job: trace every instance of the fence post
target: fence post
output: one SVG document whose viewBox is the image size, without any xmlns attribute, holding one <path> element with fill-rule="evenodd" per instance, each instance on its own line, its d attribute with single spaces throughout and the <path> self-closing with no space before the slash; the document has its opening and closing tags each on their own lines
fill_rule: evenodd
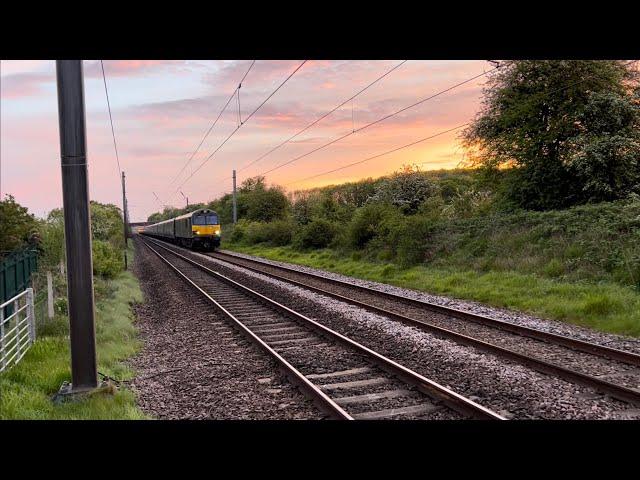
<svg viewBox="0 0 640 480">
<path fill-rule="evenodd" d="M 21 348 L 20 335 L 20 330 L 19 326 L 20 320 L 19 303 L 19 299 L 15 299 L 14 304 L 15 332 L 16 346 L 17 352 L 15 358 L 14 365 L 16 364 L 18 359 L 20 359 Z"/>
<path fill-rule="evenodd" d="M 4 326 L 5 319 L 4 314 L 4 308 L 0 308 L 0 353 L 2 356 L 2 361 L 0 367 L 0 371 L 3 371 L 6 367 L 6 357 L 4 347 L 5 343 Z"/>
<path fill-rule="evenodd" d="M 49 271 L 47 271 L 47 295 L 48 317 L 49 319 L 53 319 L 54 315 L 53 290 L 53 284 L 52 273 Z"/>
<path fill-rule="evenodd" d="M 30 342 L 31 344 L 35 343 L 36 337 L 36 329 L 34 301 L 34 292 L 32 287 L 27 290 L 27 299 L 28 305 L 27 310 L 30 320 Z"/>
</svg>

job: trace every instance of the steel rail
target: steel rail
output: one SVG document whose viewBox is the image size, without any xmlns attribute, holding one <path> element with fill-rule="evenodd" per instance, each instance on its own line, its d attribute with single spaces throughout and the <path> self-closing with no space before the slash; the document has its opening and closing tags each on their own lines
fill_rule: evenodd
<svg viewBox="0 0 640 480">
<path fill-rule="evenodd" d="M 428 396 L 441 401 L 450 408 L 458 412 L 469 415 L 478 419 L 506 420 L 504 417 L 481 405 L 433 381 L 347 337 L 315 321 L 278 302 L 223 275 L 192 259 L 185 256 L 155 240 L 149 240 L 154 244 L 201 270 L 268 305 L 312 328 L 324 336 L 337 341 L 357 351 L 386 371 L 412 385 Z M 211 297 L 198 287 L 200 291 L 222 309 Z M 231 316 L 224 308 L 225 314 Z M 189 284 L 196 285 L 189 280 Z M 242 325 L 246 331 L 250 330 Z"/>
<path fill-rule="evenodd" d="M 522 364 L 542 373 L 554 375 L 569 381 L 593 388 L 629 403 L 640 404 L 640 391 L 620 385 L 528 355 L 475 338 L 420 320 L 380 307 L 373 305 L 282 276 L 238 263 L 220 259 L 216 256 L 211 255 L 211 257 L 233 265 L 283 281 L 305 289 L 310 290 L 388 317 L 400 322 L 443 337 L 449 338 L 457 342 L 502 356 Z M 368 293 L 379 293 L 375 290 L 369 289 Z M 316 276 L 324 281 L 326 277 Z M 239 256 L 240 261 L 245 259 Z M 235 256 L 226 254 L 231 257 Z"/>
<path fill-rule="evenodd" d="M 523 336 L 552 343 L 580 351 L 608 358 L 635 366 L 640 366 L 640 354 L 634 353 L 581 340 L 524 326 L 461 310 L 421 300 L 409 298 L 394 293 L 381 291 L 376 289 L 359 285 L 309 272 L 305 272 L 279 265 L 275 265 L 255 259 L 247 258 L 225 252 L 217 252 L 211 258 L 227 257 L 287 272 L 320 280 L 329 283 L 402 302 L 408 303 L 414 306 L 422 307 L 435 312 L 499 329 Z M 292 281 L 284 277 L 279 277 L 283 280 Z M 263 274 L 266 272 L 253 269 Z M 250 269 L 251 267 L 239 265 Z"/>
<path fill-rule="evenodd" d="M 238 327 L 249 339 L 261 348 L 273 358 L 292 380 L 316 401 L 320 403 L 322 410 L 339 419 L 352 420 L 354 419 L 321 390 L 311 382 L 299 371 L 248 328 L 240 321 L 173 264 L 145 241 L 142 243 L 159 257 L 162 261 L 168 265 L 189 284 L 193 287 L 208 300 Z"/>
</svg>

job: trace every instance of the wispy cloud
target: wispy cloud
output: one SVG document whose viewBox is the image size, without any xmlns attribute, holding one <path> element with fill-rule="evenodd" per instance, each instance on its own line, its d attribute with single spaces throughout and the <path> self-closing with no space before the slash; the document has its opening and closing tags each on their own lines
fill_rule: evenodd
<svg viewBox="0 0 640 480">
<path fill-rule="evenodd" d="M 129 180 L 130 204 L 135 205 L 140 220 L 157 208 L 152 190 L 165 199 L 237 126 L 238 106 L 235 99 L 176 184 L 168 184 L 185 163 L 249 67 L 251 59 L 228 61 L 106 60 L 104 64 L 108 78 L 120 158 Z M 193 201 L 206 201 L 227 188 L 229 171 L 256 159 L 351 96 L 401 61 L 348 61 L 310 60 L 286 83 L 183 188 Z M 11 192 L 32 210 L 42 214 L 61 203 L 57 114 L 54 62 L 27 62 L 3 61 L 0 94 L 2 98 L 1 153 L 2 192 Z M 255 175 L 443 89 L 481 72 L 486 66 L 482 61 L 428 62 L 410 60 L 357 98 L 241 174 Z M 479 103 L 482 83 L 480 79 L 358 133 L 271 174 L 267 181 L 282 184 L 367 157 L 462 123 L 472 117 Z M 119 186 L 99 60 L 84 61 L 91 195 L 98 200 L 119 203 Z M 424 163 L 423 168 L 455 167 L 462 155 L 455 133 L 404 151 L 294 187 L 318 185 L 348 179 L 381 175 L 399 167 L 403 163 Z M 258 60 L 242 85 L 240 96 L 241 117 L 245 119 L 303 60 L 274 61 Z"/>
</svg>

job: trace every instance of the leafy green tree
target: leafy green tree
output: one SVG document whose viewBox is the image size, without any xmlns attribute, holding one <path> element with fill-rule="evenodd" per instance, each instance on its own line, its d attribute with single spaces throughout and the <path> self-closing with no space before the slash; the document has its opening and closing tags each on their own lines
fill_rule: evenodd
<svg viewBox="0 0 640 480">
<path fill-rule="evenodd" d="M 601 163 L 608 164 L 611 154 L 618 155 L 615 164 L 627 163 L 631 157 L 618 153 L 634 146 L 627 141 L 629 123 L 614 119 L 618 112 L 600 109 L 605 124 L 614 129 L 607 134 L 613 137 L 621 133 L 622 137 L 612 144 L 595 146 L 597 125 L 589 123 L 589 113 L 604 101 L 604 94 L 609 95 L 608 102 L 633 103 L 632 91 L 638 86 L 638 74 L 622 61 L 558 60 L 520 60 L 504 62 L 489 80 L 481 110 L 463 135 L 466 145 L 476 152 L 476 161 L 488 168 L 515 167 L 506 178 L 508 183 L 505 193 L 510 201 L 525 208 L 540 209 L 560 208 L 592 199 L 602 198 L 602 193 L 593 192 L 593 187 L 601 188 L 602 179 L 594 184 L 589 180 L 598 168 L 587 167 L 587 164 Z M 607 183 L 616 186 L 609 196 L 616 198 L 624 194 L 629 182 L 614 180 Z M 617 173 L 634 166 L 628 164 L 616 169 Z M 589 147 L 596 149 L 588 154 Z M 588 128 L 596 128 L 589 134 Z"/>
<path fill-rule="evenodd" d="M 50 211 L 46 219 L 41 226 L 41 232 L 43 252 L 42 259 L 45 265 L 52 267 L 64 260 L 65 256 L 64 231 L 64 225 L 63 210 L 59 208 Z"/>
<path fill-rule="evenodd" d="M 0 236 L 0 256 L 22 247 L 26 245 L 32 235 L 38 231 L 38 222 L 32 214 L 28 213 L 28 209 L 17 203 L 12 195 L 7 194 L 4 200 L 0 201 L 0 224 L 2 227 L 2 232 Z"/>
<path fill-rule="evenodd" d="M 289 208 L 289 201 L 282 188 L 278 186 L 267 187 L 263 176 L 246 179 L 240 186 L 237 200 L 238 202 L 238 218 L 245 218 L 249 220 L 268 222 L 277 219 L 285 218 Z"/>
<path fill-rule="evenodd" d="M 581 132 L 573 141 L 573 153 L 567 162 L 569 170 L 577 178 L 582 186 L 581 201 L 610 201 L 625 196 L 629 193 L 640 193 L 640 106 L 617 94 L 611 93 L 593 93 L 580 119 Z"/>
<path fill-rule="evenodd" d="M 124 246 L 123 221 L 121 210 L 113 204 L 106 204 L 90 201 L 92 240 L 92 253 L 94 274 L 110 278 L 114 276 L 124 268 L 123 253 Z M 46 220 L 42 222 L 40 228 L 42 240 L 42 262 L 49 267 L 53 267 L 63 260 L 65 255 L 64 228 L 64 209 L 58 208 L 49 212 Z"/>
</svg>

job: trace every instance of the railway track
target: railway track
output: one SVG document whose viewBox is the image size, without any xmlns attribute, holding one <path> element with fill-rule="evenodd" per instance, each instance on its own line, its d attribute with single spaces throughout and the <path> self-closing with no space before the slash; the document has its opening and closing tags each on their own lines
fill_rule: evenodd
<svg viewBox="0 0 640 480">
<path fill-rule="evenodd" d="M 226 253 L 217 252 L 209 255 L 219 261 L 233 265 L 337 299 L 431 333 L 511 360 L 543 373 L 556 376 L 568 381 L 587 386 L 607 395 L 635 405 L 640 405 L 640 355 L 634 353 L 510 323 L 475 314 L 358 285 L 253 259 L 249 259 Z"/>
<path fill-rule="evenodd" d="M 203 264 L 157 241 L 144 238 L 143 243 L 189 285 L 198 291 L 214 306 L 222 312 L 232 325 L 274 359 L 290 378 L 331 417 L 341 419 L 454 419 L 467 418 L 505 420 L 502 416 L 368 348 L 341 334 L 215 271 Z"/>
</svg>

